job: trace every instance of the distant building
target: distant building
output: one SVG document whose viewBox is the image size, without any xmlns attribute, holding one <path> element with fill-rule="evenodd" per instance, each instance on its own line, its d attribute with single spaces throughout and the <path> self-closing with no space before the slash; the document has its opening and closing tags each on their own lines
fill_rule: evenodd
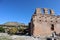
<svg viewBox="0 0 60 40">
<path fill-rule="evenodd" d="M 34 36 L 48 36 L 52 34 L 54 32 L 56 32 L 56 34 L 60 34 L 60 16 L 56 16 L 54 11 L 52 9 L 42 8 L 36 8 L 36 9 L 31 19 L 31 22 L 29 23 L 30 27 L 30 34 Z"/>
</svg>

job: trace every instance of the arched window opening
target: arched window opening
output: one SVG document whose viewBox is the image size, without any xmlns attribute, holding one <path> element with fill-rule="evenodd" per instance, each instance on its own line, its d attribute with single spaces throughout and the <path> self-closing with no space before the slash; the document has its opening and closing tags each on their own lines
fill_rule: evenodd
<svg viewBox="0 0 60 40">
<path fill-rule="evenodd" d="M 42 14 L 44 14 L 44 10 L 42 8 L 41 10 Z"/>
<path fill-rule="evenodd" d="M 50 10 L 48 10 L 48 14 L 50 14 Z"/>
</svg>

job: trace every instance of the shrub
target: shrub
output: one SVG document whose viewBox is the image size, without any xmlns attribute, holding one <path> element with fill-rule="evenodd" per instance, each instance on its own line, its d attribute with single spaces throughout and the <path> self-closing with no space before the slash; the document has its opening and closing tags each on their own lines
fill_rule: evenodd
<svg viewBox="0 0 60 40">
<path fill-rule="evenodd" d="M 2 27 L 0 27 L 0 32 L 4 32 L 6 30 Z"/>
<path fill-rule="evenodd" d="M 13 34 L 17 33 L 18 29 L 15 27 L 11 27 L 13 28 L 9 29 L 9 33 L 12 34 Z"/>
</svg>

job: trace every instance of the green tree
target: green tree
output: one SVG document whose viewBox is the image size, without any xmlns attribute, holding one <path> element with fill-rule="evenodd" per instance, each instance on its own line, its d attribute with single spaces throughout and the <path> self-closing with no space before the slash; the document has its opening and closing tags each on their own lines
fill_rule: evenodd
<svg viewBox="0 0 60 40">
<path fill-rule="evenodd" d="M 9 29 L 9 33 L 12 34 L 13 34 L 17 33 L 18 29 L 15 27 L 11 27 L 13 28 Z"/>
<path fill-rule="evenodd" d="M 28 26 L 20 26 L 18 29 L 18 31 L 22 34 L 26 34 L 27 33 L 26 28 L 27 30 Z"/>
<path fill-rule="evenodd" d="M 0 32 L 5 32 L 5 29 L 2 27 L 0 27 Z"/>
</svg>

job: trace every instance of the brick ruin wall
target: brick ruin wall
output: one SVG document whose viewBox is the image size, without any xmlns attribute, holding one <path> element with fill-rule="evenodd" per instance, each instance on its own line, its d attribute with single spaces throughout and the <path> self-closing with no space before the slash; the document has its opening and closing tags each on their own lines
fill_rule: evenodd
<svg viewBox="0 0 60 40">
<path fill-rule="evenodd" d="M 57 34 L 60 34 L 60 16 L 56 16 L 54 15 L 54 11 L 52 9 L 42 8 L 36 8 L 36 9 L 31 19 L 30 25 L 31 31 L 31 35 L 36 36 L 47 36 L 53 34 L 51 33 L 55 31 Z"/>
</svg>

